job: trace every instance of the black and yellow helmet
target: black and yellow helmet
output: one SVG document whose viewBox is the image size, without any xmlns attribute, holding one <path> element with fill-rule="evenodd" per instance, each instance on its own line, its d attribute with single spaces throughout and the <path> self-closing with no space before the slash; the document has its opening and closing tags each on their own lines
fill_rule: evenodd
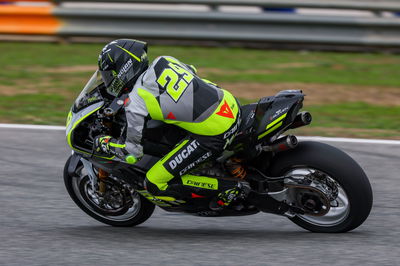
<svg viewBox="0 0 400 266">
<path fill-rule="evenodd" d="M 147 47 L 147 43 L 136 40 L 126 39 L 119 39 L 111 42 L 105 46 L 99 56 L 98 63 L 100 74 L 101 72 L 102 79 L 106 87 L 109 94 L 116 97 L 120 95 L 123 89 L 130 90 L 133 86 L 140 75 L 148 68 Z"/>
</svg>

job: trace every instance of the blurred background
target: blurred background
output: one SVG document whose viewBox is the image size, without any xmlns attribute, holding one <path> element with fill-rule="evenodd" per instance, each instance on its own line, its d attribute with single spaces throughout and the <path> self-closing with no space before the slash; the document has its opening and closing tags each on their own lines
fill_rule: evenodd
<svg viewBox="0 0 400 266">
<path fill-rule="evenodd" d="M 69 108 L 97 67 L 98 55 L 105 44 L 116 38 L 133 38 L 149 42 L 149 59 L 162 55 L 171 55 L 186 63 L 196 66 L 201 77 L 208 79 L 233 92 L 244 103 L 255 102 L 261 97 L 273 95 L 283 89 L 301 89 L 307 94 L 303 109 L 312 112 L 314 123 L 299 130 L 298 135 L 384 139 L 400 139 L 400 0 L 144 0 L 28 1 L 0 0 L 0 151 L 0 265 L 230 265 L 372 265 L 399 265 L 400 236 L 399 181 L 400 141 L 323 139 L 352 156 L 367 173 L 374 190 L 374 204 L 370 217 L 359 229 L 347 234 L 315 234 L 307 233 L 284 218 L 263 213 L 247 217 L 201 218 L 165 212 L 160 209 L 144 224 L 136 228 L 116 228 L 103 225 L 83 213 L 68 196 L 62 180 L 63 166 L 70 153 L 62 127 L 47 127 L 11 126 L 6 124 L 32 124 L 64 126 Z"/>
<path fill-rule="evenodd" d="M 73 101 L 97 67 L 97 56 L 104 45 L 112 39 L 121 38 L 133 38 L 149 42 L 149 59 L 162 55 L 171 55 L 186 63 L 196 65 L 200 76 L 217 83 L 222 87 L 233 92 L 243 103 L 254 102 L 264 96 L 273 95 L 283 89 L 301 89 L 307 94 L 303 109 L 313 113 L 314 120 L 311 126 L 299 130 L 298 134 L 309 135 L 391 139 L 400 139 L 400 0 L 383 1 L 377 0 L 283 0 L 279 1 L 259 0 L 177 0 L 63 1 L 9 1 L 0 1 L 0 123 L 64 125 L 67 113 Z"/>
</svg>

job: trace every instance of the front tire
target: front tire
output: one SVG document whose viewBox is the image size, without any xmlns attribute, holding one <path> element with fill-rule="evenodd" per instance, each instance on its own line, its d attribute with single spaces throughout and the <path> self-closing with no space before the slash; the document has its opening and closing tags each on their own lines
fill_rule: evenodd
<svg viewBox="0 0 400 266">
<path fill-rule="evenodd" d="M 64 184 L 71 198 L 77 205 L 81 209 L 90 216 L 99 221 L 106 224 L 119 227 L 130 227 L 138 225 L 146 221 L 152 214 L 156 206 L 136 192 L 130 196 L 132 197 L 132 206 L 124 206 L 123 204 L 118 208 L 114 210 L 101 210 L 105 207 L 96 206 L 97 203 L 90 188 L 91 188 L 89 179 L 84 170 L 83 164 L 80 160 L 72 176 L 68 171 L 72 156 L 66 162 L 64 170 Z"/>
<path fill-rule="evenodd" d="M 289 219 L 303 228 L 313 232 L 328 233 L 335 233 L 346 232 L 354 229 L 361 225 L 366 219 L 371 211 L 373 199 L 371 186 L 367 177 L 359 165 L 347 154 L 336 148 L 326 144 L 315 142 L 306 141 L 300 143 L 295 149 L 280 153 L 273 159 L 271 166 L 267 171 L 268 176 L 283 176 L 298 171 L 306 169 L 321 171 L 337 182 L 340 190 L 342 191 L 338 198 L 342 197 L 342 204 L 344 205 L 337 208 L 333 207 L 325 216 L 317 217 L 309 215 L 298 215 Z"/>
</svg>

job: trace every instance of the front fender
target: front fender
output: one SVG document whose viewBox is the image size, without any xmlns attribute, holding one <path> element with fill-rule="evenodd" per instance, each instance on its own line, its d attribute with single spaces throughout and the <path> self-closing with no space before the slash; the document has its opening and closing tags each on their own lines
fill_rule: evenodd
<svg viewBox="0 0 400 266">
<path fill-rule="evenodd" d="M 70 176 L 74 176 L 76 174 L 76 170 L 79 164 L 80 160 L 83 157 L 74 152 L 71 156 L 69 161 L 67 161 L 69 164 L 67 169 L 69 177 Z"/>
</svg>

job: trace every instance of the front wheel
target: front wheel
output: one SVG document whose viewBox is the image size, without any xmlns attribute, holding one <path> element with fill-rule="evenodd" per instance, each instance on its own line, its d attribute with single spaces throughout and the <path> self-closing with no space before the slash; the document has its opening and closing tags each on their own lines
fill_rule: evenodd
<svg viewBox="0 0 400 266">
<path fill-rule="evenodd" d="M 95 219 L 103 223 L 114 226 L 127 227 L 135 226 L 144 222 L 152 215 L 155 205 L 150 202 L 138 193 L 133 190 L 129 185 L 118 179 L 109 177 L 105 182 L 106 192 L 99 195 L 98 191 L 92 187 L 88 174 L 80 160 L 72 174 L 68 172 L 68 168 L 71 162 L 71 156 L 66 163 L 64 170 L 64 180 L 65 186 L 72 200 L 86 213 Z"/>
<path fill-rule="evenodd" d="M 296 148 L 279 154 L 274 158 L 268 171 L 268 175 L 273 176 L 290 176 L 315 174 L 324 175 L 326 180 L 336 184 L 337 191 L 336 198 L 323 215 L 314 215 L 311 213 L 300 215 L 300 213 L 289 219 L 296 224 L 312 232 L 333 233 L 346 232 L 354 229 L 361 225 L 366 219 L 371 211 L 373 199 L 371 186 L 367 177 L 361 168 L 350 156 L 336 148 L 326 144 L 315 142 L 300 142 Z"/>
</svg>

